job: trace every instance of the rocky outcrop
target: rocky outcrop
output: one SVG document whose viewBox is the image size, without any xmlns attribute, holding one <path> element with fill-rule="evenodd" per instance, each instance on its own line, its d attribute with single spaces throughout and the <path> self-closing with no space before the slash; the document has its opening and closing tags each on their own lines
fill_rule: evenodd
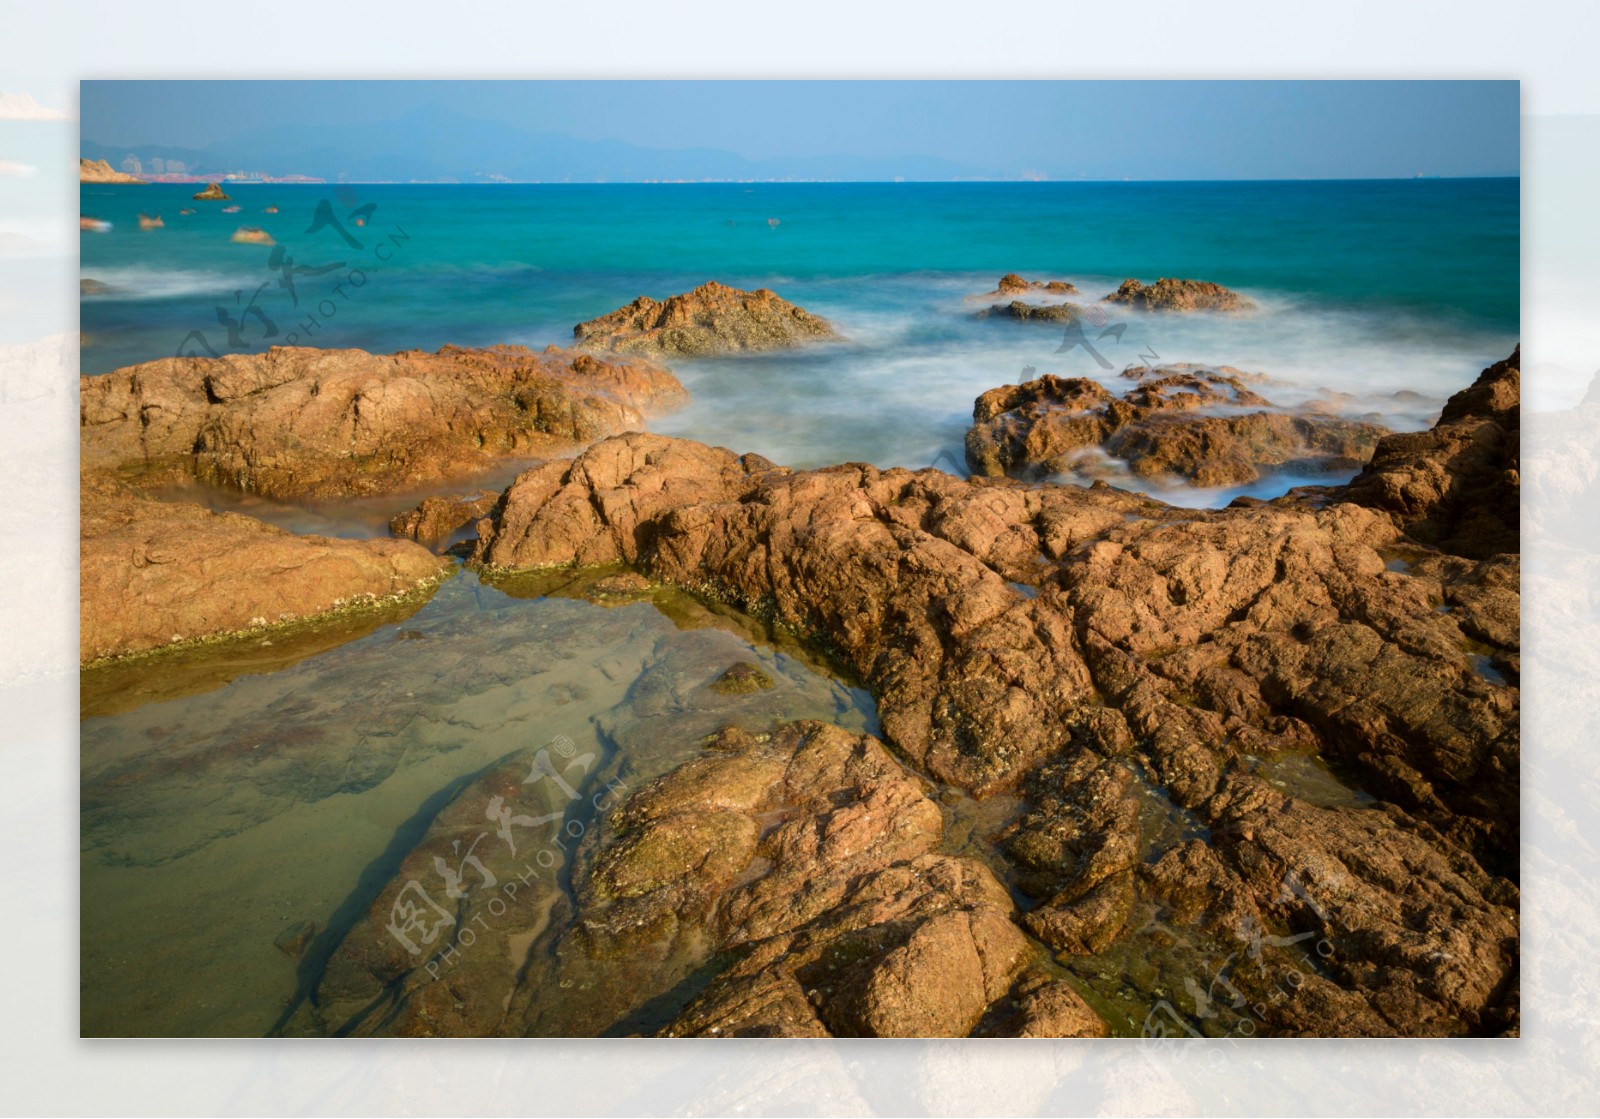
<svg viewBox="0 0 1600 1119">
<path fill-rule="evenodd" d="M 1188 313 L 1199 311 L 1239 312 L 1253 309 L 1255 304 L 1247 298 L 1213 282 L 1163 277 L 1148 286 L 1133 278 L 1125 280 L 1114 294 L 1106 296 L 1104 302 L 1124 305 L 1138 310 Z"/>
<path fill-rule="evenodd" d="M 1137 477 L 1181 479 L 1194 486 L 1228 486 L 1254 481 L 1267 471 L 1325 472 L 1358 470 L 1388 430 L 1377 425 L 1318 413 L 1299 415 L 1276 410 L 1246 383 L 1250 376 L 1237 371 L 1159 370 L 1118 398 L 1090 379 L 1047 376 L 986 391 L 974 405 L 974 424 L 966 436 L 966 460 L 974 474 L 1025 478 L 1092 473 L 1103 468 L 1103 455 L 1122 461 Z"/>
<path fill-rule="evenodd" d="M 449 566 L 412 542 L 393 540 L 344 540 L 295 535 L 249 517 L 211 511 L 194 504 L 151 500 L 103 479 L 85 478 L 80 499 L 80 658 L 86 662 L 311 622 L 325 616 L 376 607 L 401 598 L 428 592 Z"/>
<path fill-rule="evenodd" d="M 1483 371 L 1471 388 L 1451 398 L 1431 431 L 1392 435 L 1379 442 L 1369 464 L 1349 486 L 1350 500 L 1390 512 L 1411 537 L 1453 553 L 1478 559 L 1519 550 L 1520 516 L 1520 347 L 1507 359 Z"/>
<path fill-rule="evenodd" d="M 1076 304 L 1065 302 L 1057 304 L 1031 304 L 1018 300 L 1000 304 L 976 312 L 975 318 L 1007 318 L 1044 323 L 1057 323 L 1074 321 L 1082 317 L 1083 308 Z"/>
<path fill-rule="evenodd" d="M 494 491 L 484 490 L 472 495 L 457 498 L 441 497 L 428 497 L 413 509 L 397 515 L 388 522 L 391 535 L 415 541 L 437 551 L 455 533 L 491 513 L 500 495 Z"/>
<path fill-rule="evenodd" d="M 230 239 L 234 243 L 270 246 L 277 244 L 272 236 L 260 227 L 242 226 L 235 230 Z"/>
<path fill-rule="evenodd" d="M 1280 1033 L 1496 1033 L 1515 1017 L 1519 749 L 1515 556 L 1478 561 L 1438 552 L 1403 534 L 1401 520 L 1325 489 L 1227 510 L 1182 511 L 1106 488 L 1038 487 L 854 465 L 802 473 L 684 441 L 629 434 L 520 476 L 480 533 L 477 560 L 509 567 L 618 562 L 759 614 L 820 643 L 872 685 L 887 740 L 920 771 L 983 795 L 1018 788 L 1029 804 L 1004 841 L 1024 892 L 1038 902 L 1022 918 L 1032 933 L 1066 955 L 1107 952 L 1154 907 L 1171 907 L 1177 943 L 1138 980 L 1152 1001 L 1223 957 L 1252 965 L 1229 980 L 1262 996 L 1261 1028 Z M 771 990 L 765 1006 L 796 1029 L 812 1021 L 780 975 L 764 989 L 755 978 L 781 963 L 750 956 L 744 991 Z M 1321 757 L 1347 778 L 1301 783 L 1282 776 L 1304 757 Z M 1440 426 L 1461 420 L 1481 385 L 1453 399 Z"/>
<path fill-rule="evenodd" d="M 111 183 L 148 185 L 146 181 L 114 169 L 104 160 L 91 160 L 80 157 L 80 183 L 93 183 L 102 184 Z"/>
<path fill-rule="evenodd" d="M 583 349 L 662 357 L 682 356 L 687 357 L 783 349 L 838 337 L 828 322 L 762 288 L 750 293 L 713 281 L 660 302 L 643 295 L 624 308 L 577 325 L 573 330 L 577 345 Z"/>
<path fill-rule="evenodd" d="M 230 196 L 225 193 L 218 182 L 211 182 L 202 190 L 192 195 L 193 199 L 210 201 L 215 200 L 230 200 Z"/>
<path fill-rule="evenodd" d="M 542 455 L 641 425 L 645 412 L 682 402 L 686 394 L 671 373 L 649 362 L 611 360 L 552 349 L 539 353 L 515 346 L 469 349 L 448 346 L 433 354 L 415 350 L 382 356 L 362 351 L 275 347 L 262 354 L 161 360 L 80 379 L 81 455 L 84 468 L 153 476 L 189 476 L 223 487 L 281 499 L 383 493 L 480 471 L 502 457 Z"/>
<path fill-rule="evenodd" d="M 573 908 L 556 916 L 542 940 L 528 939 L 561 904 L 547 879 L 531 874 L 536 831 L 522 841 L 522 862 L 484 830 L 485 813 L 524 828 L 549 805 L 532 803 L 527 757 L 517 755 L 476 780 L 450 803 L 333 955 L 319 985 L 319 1002 L 336 1014 L 383 999 L 390 1007 L 357 1029 L 398 1034 L 570 1034 L 580 1022 L 593 1033 L 640 1016 L 644 1004 L 666 997 L 694 971 L 714 968 L 709 984 L 656 1032 L 679 1036 L 966 1036 L 974 1032 L 1098 1037 L 1106 1026 L 1069 985 L 1041 973 L 1005 888 L 980 861 L 939 853 L 943 816 L 921 786 L 873 737 L 804 721 L 759 734 L 726 727 L 693 759 L 622 798 L 595 777 L 582 785 L 606 811 L 573 876 Z M 394 937 L 390 918 L 414 883 L 435 880 L 434 864 L 462 867 L 453 896 L 426 917 L 443 935 L 426 945 Z M 567 993 L 557 1006 L 547 996 L 553 987 Z M 471 842 L 471 871 L 460 856 Z"/>
<path fill-rule="evenodd" d="M 1030 293 L 1040 293 L 1052 295 L 1063 295 L 1076 294 L 1078 290 L 1074 284 L 1063 280 L 1031 281 L 1015 273 L 1008 273 L 1000 278 L 995 291 L 974 298 L 997 301 L 1010 299 Z"/>
</svg>

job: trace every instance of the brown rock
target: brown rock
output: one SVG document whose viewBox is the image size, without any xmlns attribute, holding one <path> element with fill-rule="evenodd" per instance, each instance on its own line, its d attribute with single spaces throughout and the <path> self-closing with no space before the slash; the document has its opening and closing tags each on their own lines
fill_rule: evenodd
<svg viewBox="0 0 1600 1119">
<path fill-rule="evenodd" d="M 1095 466 L 1085 455 L 1097 451 L 1124 461 L 1134 474 L 1151 478 L 1176 477 L 1196 486 L 1222 486 L 1254 481 L 1266 470 L 1326 471 L 1352 470 L 1363 464 L 1387 429 L 1322 414 L 1296 415 L 1270 410 L 1270 402 L 1245 385 L 1245 375 L 1184 369 L 1159 372 L 1116 398 L 1092 380 L 1047 375 L 1018 385 L 1003 386 L 980 395 L 974 407 L 974 424 L 966 436 L 967 461 L 975 474 L 1027 477 L 1080 473 Z"/>
<path fill-rule="evenodd" d="M 762 288 L 749 293 L 712 280 L 690 292 L 670 297 L 662 303 L 643 295 L 621 309 L 577 325 L 573 332 L 579 348 L 653 356 L 689 356 L 782 349 L 838 337 L 829 323 Z"/>
<path fill-rule="evenodd" d="M 1515 1006 L 1518 688 L 1481 670 L 1486 658 L 1515 672 L 1514 558 L 1473 562 L 1406 543 L 1396 520 L 1330 489 L 1227 510 L 1178 510 L 1106 489 L 1036 487 L 853 465 L 800 473 L 681 441 L 629 434 L 519 478 L 480 537 L 478 560 L 506 566 L 624 562 L 700 593 L 752 608 L 832 649 L 874 688 L 886 737 L 917 767 L 981 794 L 1022 785 L 1030 806 L 1002 839 L 1024 890 L 1043 900 L 1029 924 L 1068 952 L 1105 950 L 1131 929 L 1131 915 L 1159 903 L 1194 937 L 1150 964 L 1147 991 L 1172 990 L 1244 945 L 1255 972 L 1236 980 L 1268 1007 L 1258 1026 L 1275 1033 L 1498 1033 Z M 854 959 L 898 961 L 878 978 L 829 963 L 786 965 L 797 945 L 782 939 L 871 887 L 874 912 L 906 903 L 904 866 L 929 874 L 938 855 L 907 848 L 894 866 L 840 888 L 815 870 L 816 825 L 790 823 L 762 842 L 775 867 L 718 906 L 731 942 L 751 948 L 679 1021 L 681 1031 L 869 1030 L 891 1020 L 966 1026 L 969 1003 L 938 1003 L 913 994 L 921 951 L 877 934 L 849 950 Z M 1350 776 L 1313 785 L 1259 777 L 1286 755 L 1320 754 Z M 970 964 L 950 922 L 923 936 L 958 973 Z M 1289 948 L 1306 932 L 1332 945 L 1308 965 Z M 1286 883 L 1310 882 L 1330 900 L 1285 902 Z M 1372 809 L 1343 782 L 1353 778 L 1390 803 Z M 806 1017 L 790 974 L 816 1014 Z M 1272 996 L 1286 982 L 1299 996 Z"/>
<path fill-rule="evenodd" d="M 999 279 L 996 290 L 976 298 L 996 300 L 1033 292 L 1041 292 L 1049 294 L 1074 294 L 1079 290 L 1072 283 L 1060 280 L 1040 281 L 1030 281 L 1015 273 L 1008 273 Z"/>
<path fill-rule="evenodd" d="M 1160 278 L 1153 285 L 1144 285 L 1136 279 L 1126 279 L 1114 294 L 1106 296 L 1104 302 L 1126 305 L 1139 310 L 1180 312 L 1209 311 L 1239 312 L 1253 309 L 1255 305 L 1248 298 L 1214 283 L 1189 279 Z"/>
<path fill-rule="evenodd" d="M 537 353 L 513 345 L 476 350 L 446 346 L 435 354 L 412 350 L 385 356 L 362 351 L 275 347 L 263 354 L 167 359 L 80 379 L 81 452 L 84 468 L 176 472 L 229 488 L 281 499 L 381 493 L 481 470 L 499 457 L 537 455 L 640 426 L 646 411 L 680 402 L 685 392 L 669 372 L 647 362 L 623 362 L 553 350 Z"/>
<path fill-rule="evenodd" d="M 1520 516 L 1520 347 L 1507 359 L 1483 371 L 1474 385 L 1450 398 L 1437 424 L 1430 431 L 1392 435 L 1379 442 L 1370 463 L 1349 486 L 1350 500 L 1392 513 L 1411 537 L 1450 552 L 1479 559 L 1519 550 Z"/>
<path fill-rule="evenodd" d="M 488 515 L 500 497 L 498 493 L 486 490 L 467 497 L 456 498 L 432 497 L 424 499 L 416 508 L 396 516 L 389 522 L 390 532 L 395 536 L 416 541 L 436 551 L 458 530 Z"/>
<path fill-rule="evenodd" d="M 142 184 L 147 185 L 146 181 L 116 170 L 105 160 L 91 160 L 80 157 L 80 183 L 109 183 Z"/>
<path fill-rule="evenodd" d="M 238 243 L 271 246 L 277 244 L 271 235 L 259 227 L 241 226 L 235 230 L 230 239 L 233 243 Z"/>
<path fill-rule="evenodd" d="M 224 193 L 218 182 L 210 182 L 202 191 L 195 193 L 192 197 L 196 200 L 229 200 L 230 196 Z"/>
<path fill-rule="evenodd" d="M 1029 304 L 1022 301 L 1011 301 L 978 311 L 974 317 L 980 318 L 1001 317 L 1045 323 L 1056 323 L 1073 321 L 1082 317 L 1083 308 L 1076 304 L 1066 302 L 1055 304 Z"/>
<path fill-rule="evenodd" d="M 194 504 L 149 500 L 115 486 L 86 478 L 80 502 L 80 658 L 85 662 L 262 629 L 427 591 L 450 566 L 413 543 L 395 540 L 343 540 L 293 534 L 242 515 L 212 512 Z"/>
</svg>

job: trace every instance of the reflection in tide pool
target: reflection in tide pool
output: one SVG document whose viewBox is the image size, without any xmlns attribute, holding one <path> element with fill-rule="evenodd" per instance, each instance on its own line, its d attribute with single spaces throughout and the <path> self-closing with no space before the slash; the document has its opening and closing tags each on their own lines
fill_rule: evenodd
<svg viewBox="0 0 1600 1119">
<path fill-rule="evenodd" d="M 828 675 L 799 649 L 769 639 L 753 621 L 715 612 L 668 590 L 608 608 L 581 598 L 591 577 L 566 575 L 494 587 L 465 572 L 452 579 L 416 614 L 268 675 L 245 675 L 200 694 L 157 702 L 82 723 L 81 822 L 81 1030 L 84 1035 L 263 1035 L 298 1003 L 312 972 L 365 910 L 455 790 L 501 760 L 564 736 L 631 784 L 650 779 L 698 753 L 705 736 L 727 723 L 755 727 L 813 717 L 860 730 L 877 730 L 870 697 Z M 755 663 L 774 686 L 731 695 L 710 685 L 740 661 Z"/>
</svg>

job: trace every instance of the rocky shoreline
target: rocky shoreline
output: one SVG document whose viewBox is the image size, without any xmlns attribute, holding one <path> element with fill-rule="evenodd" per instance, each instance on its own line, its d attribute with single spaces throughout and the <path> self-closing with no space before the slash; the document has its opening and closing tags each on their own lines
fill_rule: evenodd
<svg viewBox="0 0 1600 1119">
<path fill-rule="evenodd" d="M 1123 950 L 1143 953 L 1132 1000 L 1155 1009 L 1171 996 L 1280 1035 L 1480 1035 L 1518 1032 L 1518 353 L 1451 398 L 1432 431 L 1397 436 L 1355 417 L 1279 411 L 1237 370 L 1163 369 L 1116 397 L 1094 382 L 1047 377 L 980 396 L 966 447 L 976 477 L 849 464 L 796 472 L 761 457 L 638 431 L 646 414 L 684 398 L 676 378 L 654 362 L 606 355 L 739 352 L 834 337 L 831 326 L 775 296 L 710 285 L 660 304 L 645 299 L 575 329 L 585 353 L 505 347 L 388 355 L 295 349 L 213 360 L 170 359 L 83 380 L 83 654 L 86 661 L 255 629 L 363 600 L 424 593 L 453 567 L 432 551 L 475 523 L 468 562 L 487 576 L 620 564 L 617 596 L 666 583 L 793 633 L 867 683 L 878 706 L 878 737 L 814 722 L 722 729 L 689 761 L 599 809 L 568 874 L 492 952 L 442 957 L 495 895 L 461 884 L 443 943 L 408 953 L 386 929 L 406 883 L 498 811 L 548 817 L 521 776 L 543 761 L 518 755 L 462 784 L 316 976 L 316 1019 L 327 1032 L 410 1034 L 652 1032 L 682 1036 L 1103 1036 L 1109 1024 L 1087 964 Z M 544 458 L 500 492 L 437 496 L 392 521 L 393 540 L 333 541 L 155 498 L 150 491 L 174 476 L 285 499 L 392 492 L 514 457 Z M 1363 468 L 1353 481 L 1210 510 L 1182 509 L 1106 486 L 1035 484 L 1090 448 L 1197 485 L 1231 484 L 1277 468 Z M 952 851 L 942 802 L 968 796 L 1016 804 L 991 832 L 996 864 Z M 1138 309 L 1240 311 L 1249 301 L 1215 285 L 1165 280 L 1108 297 Z M 1313 762 L 1331 774 L 1320 795 L 1281 776 Z M 1061 288 L 1006 276 L 996 295 Z M 543 983 L 586 992 L 553 1010 Z M 1207 969 L 1228 958 L 1226 994 Z"/>
</svg>

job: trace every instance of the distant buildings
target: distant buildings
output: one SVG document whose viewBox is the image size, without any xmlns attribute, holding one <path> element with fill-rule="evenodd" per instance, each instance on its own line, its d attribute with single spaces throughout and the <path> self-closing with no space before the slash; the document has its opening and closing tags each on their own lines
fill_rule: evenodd
<svg viewBox="0 0 1600 1119">
<path fill-rule="evenodd" d="M 168 174 L 183 174 L 187 173 L 187 166 L 183 161 L 170 159 L 166 161 L 166 169 Z"/>
<path fill-rule="evenodd" d="M 143 166 L 140 160 L 135 156 L 130 154 L 120 163 L 121 170 L 126 173 L 137 176 L 143 174 Z"/>
</svg>

